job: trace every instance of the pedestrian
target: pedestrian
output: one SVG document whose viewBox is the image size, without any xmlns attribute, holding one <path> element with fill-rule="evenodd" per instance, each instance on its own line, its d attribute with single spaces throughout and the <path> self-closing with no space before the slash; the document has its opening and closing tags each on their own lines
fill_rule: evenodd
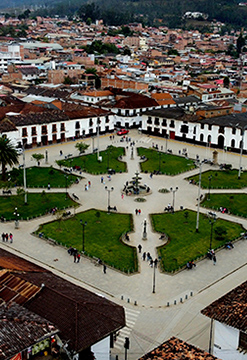
<svg viewBox="0 0 247 360">
<path fill-rule="evenodd" d="M 152 179 L 153 175 L 153 173 L 150 173 L 150 179 Z"/>
<path fill-rule="evenodd" d="M 150 266 L 152 269 L 153 265 L 153 259 L 151 257 L 150 262 Z"/>
<path fill-rule="evenodd" d="M 123 201 L 124 198 L 124 194 L 122 192 L 121 197 Z"/>
<path fill-rule="evenodd" d="M 101 179 L 101 183 L 105 182 L 104 181 L 104 177 L 102 175 Z"/>
<path fill-rule="evenodd" d="M 147 260 L 148 262 L 151 258 L 151 256 L 149 252 L 147 254 Z"/>
<path fill-rule="evenodd" d="M 142 247 L 142 245 L 140 243 L 138 246 L 139 253 L 141 253 Z"/>
<path fill-rule="evenodd" d="M 13 234 L 11 233 L 9 234 L 10 242 L 11 243 L 13 243 Z"/>
<path fill-rule="evenodd" d="M 5 235 L 5 241 L 8 242 L 8 240 L 9 236 L 7 232 Z"/>
<path fill-rule="evenodd" d="M 86 183 L 85 186 L 85 191 L 88 191 L 88 187 Z"/>
<path fill-rule="evenodd" d="M 60 150 L 60 156 L 64 155 L 63 154 L 62 150 Z"/>
<path fill-rule="evenodd" d="M 49 191 L 51 187 L 49 182 L 47 187 Z"/>
<path fill-rule="evenodd" d="M 2 240 L 4 243 L 5 239 L 5 233 L 2 233 Z"/>
<path fill-rule="evenodd" d="M 91 185 L 91 181 L 88 181 L 88 186 L 90 189 Z"/>
<path fill-rule="evenodd" d="M 158 261 L 157 257 L 154 261 L 154 265 L 156 269 L 157 267 Z"/>
<path fill-rule="evenodd" d="M 138 215 L 139 211 L 140 210 L 136 209 L 135 210 L 136 215 Z"/>
<path fill-rule="evenodd" d="M 213 258 L 213 264 L 216 265 L 216 261 L 217 261 L 215 254 L 214 253 L 212 260 Z"/>
<path fill-rule="evenodd" d="M 77 263 L 81 262 L 80 261 L 81 256 L 78 252 L 77 257 Z"/>
<path fill-rule="evenodd" d="M 144 252 L 142 256 L 143 261 L 145 261 L 146 257 L 146 252 Z"/>
<path fill-rule="evenodd" d="M 141 209 L 139 209 L 138 212 L 139 215 L 141 215 Z"/>
<path fill-rule="evenodd" d="M 103 273 L 106 274 L 106 266 L 107 265 L 103 264 Z"/>
<path fill-rule="evenodd" d="M 77 254 L 78 253 L 74 252 L 74 263 L 76 263 L 77 259 Z"/>
</svg>

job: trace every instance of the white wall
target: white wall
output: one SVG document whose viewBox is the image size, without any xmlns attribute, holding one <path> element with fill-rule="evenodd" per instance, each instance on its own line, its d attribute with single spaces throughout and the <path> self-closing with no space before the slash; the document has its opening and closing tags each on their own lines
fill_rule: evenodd
<svg viewBox="0 0 247 360">
<path fill-rule="evenodd" d="M 104 339 L 91 347 L 91 349 L 94 354 L 96 360 L 109 360 L 110 358 L 110 337 L 108 337 Z"/>
<path fill-rule="evenodd" d="M 213 351 L 213 355 L 223 360 L 246 360 L 247 358 L 247 354 L 241 353 L 237 350 L 239 341 L 239 331 L 236 329 L 221 323 L 215 320 L 214 346 Z"/>
</svg>

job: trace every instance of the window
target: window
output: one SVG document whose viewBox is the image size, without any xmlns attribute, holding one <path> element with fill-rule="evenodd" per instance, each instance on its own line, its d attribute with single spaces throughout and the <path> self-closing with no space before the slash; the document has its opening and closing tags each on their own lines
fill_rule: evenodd
<svg viewBox="0 0 247 360">
<path fill-rule="evenodd" d="M 37 135 L 37 132 L 36 127 L 32 127 L 31 129 L 32 135 L 33 136 Z"/>
<path fill-rule="evenodd" d="M 155 123 L 154 121 L 155 125 L 159 125 L 159 118 L 155 118 Z"/>
<path fill-rule="evenodd" d="M 105 122 L 108 123 L 109 123 L 109 116 L 107 115 L 105 119 Z"/>
<path fill-rule="evenodd" d="M 150 117 L 148 117 L 147 123 L 150 124 L 152 124 L 152 118 Z"/>
<path fill-rule="evenodd" d="M 63 123 L 61 123 L 61 131 L 65 131 L 65 124 Z"/>
<path fill-rule="evenodd" d="M 202 133 L 200 136 L 200 140 L 202 143 L 204 139 L 204 135 Z"/>
<path fill-rule="evenodd" d="M 181 130 L 181 133 L 188 134 L 188 125 L 182 125 L 181 128 L 180 132 Z"/>
<path fill-rule="evenodd" d="M 212 125 L 208 125 L 208 130 L 212 130 Z"/>
<path fill-rule="evenodd" d="M 201 124 L 201 129 L 204 129 L 204 124 Z"/>
<path fill-rule="evenodd" d="M 45 125 L 43 125 L 41 129 L 41 131 L 42 135 L 48 134 L 47 133 L 47 126 Z"/>
<path fill-rule="evenodd" d="M 234 148 L 235 148 L 235 140 L 233 140 L 235 139 L 231 140 L 231 147 Z"/>
<path fill-rule="evenodd" d="M 129 110 L 126 110 L 125 113 L 126 116 L 129 116 Z"/>
<path fill-rule="evenodd" d="M 224 133 L 224 126 L 220 126 L 219 129 L 219 133 L 225 134 Z"/>
<path fill-rule="evenodd" d="M 27 128 L 23 128 L 22 131 L 22 136 L 25 137 L 27 136 Z"/>
<path fill-rule="evenodd" d="M 93 121 L 90 117 L 89 121 L 89 125 L 90 127 L 93 126 Z"/>
<path fill-rule="evenodd" d="M 77 129 L 80 129 L 80 122 L 78 120 L 75 125 L 76 130 Z"/>
<path fill-rule="evenodd" d="M 163 119 L 162 124 L 162 126 L 167 126 L 167 122 L 166 119 Z"/>
<path fill-rule="evenodd" d="M 171 120 L 170 123 L 170 127 L 174 128 L 175 126 L 174 120 Z"/>
<path fill-rule="evenodd" d="M 236 132 L 236 128 L 232 128 L 232 134 L 234 134 L 235 136 Z"/>
<path fill-rule="evenodd" d="M 247 350 L 247 333 L 245 333 L 241 331 L 240 330 L 239 337 L 239 348 L 241 348 L 243 350 Z"/>
<path fill-rule="evenodd" d="M 53 133 L 57 132 L 57 128 L 56 124 L 53 124 L 52 127 L 52 131 Z"/>
</svg>

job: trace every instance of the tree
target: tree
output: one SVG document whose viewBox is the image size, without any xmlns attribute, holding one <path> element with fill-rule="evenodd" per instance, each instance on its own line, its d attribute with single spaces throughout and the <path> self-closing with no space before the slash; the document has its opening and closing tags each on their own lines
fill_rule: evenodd
<svg viewBox="0 0 247 360">
<path fill-rule="evenodd" d="M 0 163 L 2 167 L 2 180 L 5 181 L 6 177 L 6 172 L 7 168 L 6 167 L 7 165 L 11 166 L 15 165 L 19 163 L 18 159 L 18 155 L 16 150 L 14 146 L 11 144 L 10 139 L 3 137 L 1 137 L 0 140 Z"/>
<path fill-rule="evenodd" d="M 81 154 L 85 152 L 85 151 L 89 146 L 89 145 L 82 142 L 78 142 L 75 146 L 75 147 L 79 152 L 79 154 Z"/>
<path fill-rule="evenodd" d="M 228 76 L 226 76 L 225 78 L 224 76 L 223 83 L 225 88 L 229 88 L 230 82 L 230 80 Z"/>
<path fill-rule="evenodd" d="M 40 160 L 44 159 L 44 155 L 39 153 L 36 153 L 32 155 L 32 158 L 36 160 L 39 166 Z"/>
</svg>

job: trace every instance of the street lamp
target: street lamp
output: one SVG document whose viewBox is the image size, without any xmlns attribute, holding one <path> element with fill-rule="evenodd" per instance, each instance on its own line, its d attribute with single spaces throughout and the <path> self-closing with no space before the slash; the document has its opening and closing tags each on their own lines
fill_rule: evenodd
<svg viewBox="0 0 247 360">
<path fill-rule="evenodd" d="M 108 204 L 107 208 L 108 210 L 108 214 L 109 214 L 111 209 L 110 204 L 110 194 L 114 189 L 112 186 L 109 190 L 107 186 L 105 186 L 105 189 L 108 193 Z"/>
<path fill-rule="evenodd" d="M 26 206 L 27 204 L 27 190 L 26 175 L 26 171 L 25 156 L 25 148 L 23 144 L 23 177 L 24 193 L 24 202 Z"/>
<path fill-rule="evenodd" d="M 155 293 L 155 269 L 156 267 L 154 263 L 153 265 L 153 270 L 154 268 L 153 275 L 153 289 L 152 293 Z"/>
<path fill-rule="evenodd" d="M 208 188 L 208 197 L 207 199 L 209 202 L 210 198 L 210 194 L 211 184 L 212 176 L 211 174 L 208 178 L 209 183 Z"/>
<path fill-rule="evenodd" d="M 174 214 L 175 206 L 175 194 L 178 189 L 178 187 L 174 188 L 174 190 L 171 186 L 170 190 L 173 194 L 173 201 L 172 202 L 173 206 L 172 204 L 173 208 L 173 212 Z"/>
<path fill-rule="evenodd" d="M 199 173 L 199 177 L 198 194 L 198 200 L 197 209 L 196 226 L 196 232 L 199 232 L 199 222 L 200 206 L 200 201 L 201 193 L 200 195 L 201 189 L 201 180 L 202 164 L 205 162 L 203 161 L 197 163 L 199 163 L 200 172 Z"/>
<path fill-rule="evenodd" d="M 209 221 L 209 223 L 211 226 L 210 241 L 209 250 L 213 249 L 212 248 L 212 244 L 213 230 L 213 226 L 216 221 L 216 215 L 217 214 L 213 215 Z"/>
<path fill-rule="evenodd" d="M 68 188 L 68 177 L 66 173 L 64 176 L 65 177 L 65 181 L 66 193 L 66 200 L 68 196 L 67 186 Z"/>
<path fill-rule="evenodd" d="M 243 152 L 244 140 L 245 130 L 247 129 L 247 125 L 243 127 L 242 126 L 241 131 L 242 138 L 241 142 L 240 157 L 239 166 L 238 179 L 240 179 L 242 167 L 241 165 L 242 163 L 242 156 Z"/>
<path fill-rule="evenodd" d="M 13 214 L 15 217 L 15 227 L 16 229 L 19 228 L 19 215 L 17 207 L 15 207 L 15 210 Z"/>
<path fill-rule="evenodd" d="M 87 222 L 82 223 L 84 222 L 81 220 L 80 221 L 80 222 L 82 226 L 82 251 L 84 254 L 85 242 L 85 227 L 87 224 Z"/>
<path fill-rule="evenodd" d="M 45 153 L 45 161 L 47 165 L 48 162 L 48 151 L 46 148 Z"/>
</svg>

